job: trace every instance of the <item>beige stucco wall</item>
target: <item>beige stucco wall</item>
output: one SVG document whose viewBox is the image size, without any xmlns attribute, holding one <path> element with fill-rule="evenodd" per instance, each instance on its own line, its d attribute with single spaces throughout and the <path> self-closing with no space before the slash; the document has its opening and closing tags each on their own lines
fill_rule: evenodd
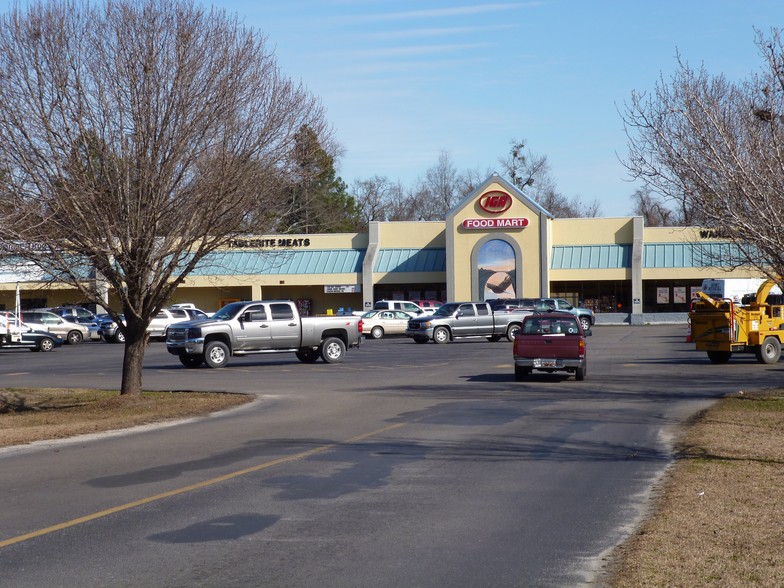
<svg viewBox="0 0 784 588">
<path fill-rule="evenodd" d="M 639 254 L 645 244 L 703 242 L 715 240 L 694 227 L 642 227 L 641 217 L 553 219 L 535 203 L 503 179 L 493 176 L 449 212 L 445 222 L 374 222 L 366 233 L 250 236 L 239 239 L 246 246 L 233 248 L 248 251 L 344 250 L 351 249 L 366 251 L 365 272 L 338 274 L 327 273 L 313 274 L 189 276 L 170 302 L 192 302 L 206 310 L 216 310 L 226 299 L 287 298 L 312 300 L 315 314 L 342 307 L 357 309 L 370 305 L 374 299 L 373 285 L 394 285 L 404 292 L 421 290 L 420 284 L 445 284 L 449 300 L 468 300 L 477 298 L 479 288 L 477 270 L 478 252 L 493 238 L 508 242 L 515 252 L 517 264 L 515 291 L 517 296 L 532 297 L 546 294 L 550 283 L 558 281 L 633 281 L 633 298 L 639 298 L 643 280 L 689 280 L 698 282 L 705 278 L 759 277 L 759 272 L 744 267 L 727 272 L 717 268 L 639 268 L 607 269 L 552 270 L 550 260 L 553 247 L 628 244 Z M 372 272 L 372 263 L 383 249 L 405 249 L 439 248 L 446 250 L 446 272 Z M 46 300 L 48 306 L 82 302 L 79 292 L 69 287 L 31 282 L 21 284 L 24 299 Z M 463 220 L 526 218 L 527 227 L 472 230 L 462 227 Z M 495 213 L 482 209 L 478 202 L 488 191 L 501 191 L 513 197 L 510 209 Z M 15 283 L 1 283 L 0 304 L 13 308 Z M 355 285 L 363 285 L 360 293 L 325 294 L 325 285 Z M 117 298 L 110 294 L 110 305 L 117 307 Z"/>
<path fill-rule="evenodd" d="M 705 268 L 643 268 L 644 279 L 666 280 L 671 279 L 689 279 L 700 280 L 708 278 L 742 278 L 763 277 L 758 270 L 748 267 L 741 267 L 729 270 L 713 267 Z M 657 243 L 707 243 L 713 241 L 726 242 L 726 240 L 702 236 L 700 227 L 645 227 L 644 232 L 644 242 L 648 244 Z"/>
<path fill-rule="evenodd" d="M 395 248 L 442 248 L 446 247 L 445 232 L 445 224 L 441 221 L 429 221 L 413 222 L 391 221 L 380 223 L 380 245 L 382 249 Z"/>
<path fill-rule="evenodd" d="M 553 245 L 565 246 L 574 245 L 631 244 L 633 239 L 633 218 L 626 217 L 624 218 L 592 218 L 556 219 L 552 221 L 552 235 Z"/>
<path fill-rule="evenodd" d="M 447 253 L 448 288 L 453 300 L 470 300 L 476 297 L 477 288 L 474 267 L 472 260 L 477 254 L 478 248 L 490 239 L 500 239 L 514 245 L 520 258 L 518 262 L 518 283 L 515 288 L 519 296 L 539 296 L 541 282 L 540 278 L 541 264 L 540 232 L 544 229 L 541 211 L 519 197 L 502 184 L 497 182 L 491 182 L 483 186 L 451 213 L 447 220 L 447 246 L 449 246 L 451 233 L 451 251 Z M 509 228 L 482 230 L 465 229 L 462 225 L 465 219 L 493 219 L 527 218 L 529 224 L 523 228 Z M 509 193 L 514 198 L 509 210 L 499 214 L 491 214 L 481 208 L 479 202 L 483 195 L 491 191 L 499 191 Z"/>
</svg>

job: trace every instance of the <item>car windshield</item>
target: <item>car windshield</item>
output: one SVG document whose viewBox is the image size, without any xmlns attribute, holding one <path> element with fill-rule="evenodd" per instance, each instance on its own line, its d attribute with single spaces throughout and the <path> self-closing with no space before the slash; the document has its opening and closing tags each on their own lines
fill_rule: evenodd
<svg viewBox="0 0 784 588">
<path fill-rule="evenodd" d="M 213 318 L 220 320 L 230 320 L 234 318 L 247 304 L 243 302 L 234 302 L 236 303 L 231 303 L 225 306 L 214 314 Z"/>
<path fill-rule="evenodd" d="M 371 318 L 378 314 L 378 311 L 376 310 L 371 310 L 361 315 L 363 319 L 364 318 Z"/>
<path fill-rule="evenodd" d="M 459 308 L 460 304 L 458 303 L 449 303 L 443 305 L 436 310 L 433 316 L 450 316 Z"/>
</svg>

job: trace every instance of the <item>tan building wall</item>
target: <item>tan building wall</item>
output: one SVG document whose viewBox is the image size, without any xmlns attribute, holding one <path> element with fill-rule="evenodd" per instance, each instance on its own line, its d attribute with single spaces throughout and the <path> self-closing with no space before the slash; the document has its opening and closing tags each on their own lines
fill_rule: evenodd
<svg viewBox="0 0 784 588">
<path fill-rule="evenodd" d="M 325 251 L 358 251 L 365 255 L 361 271 L 344 273 L 281 273 L 251 274 L 239 268 L 222 274 L 189 276 L 168 303 L 190 302 L 209 312 L 232 300 L 277 298 L 309 301 L 312 314 L 371 308 L 380 291 L 397 296 L 426 291 L 445 292 L 448 301 L 484 299 L 488 288 L 502 286 L 516 297 L 548 296 L 553 284 L 576 299 L 582 286 L 605 283 L 618 289 L 622 281 L 624 305 L 632 315 L 642 316 L 646 289 L 659 287 L 658 281 L 679 288 L 699 283 L 705 278 L 759 277 L 758 271 L 740 267 L 727 272 L 717 267 L 646 267 L 642 257 L 647 243 L 681 247 L 685 244 L 721 241 L 695 227 L 643 227 L 641 217 L 556 219 L 500 176 L 492 176 L 449 212 L 444 222 L 371 222 L 366 233 L 250 236 L 233 243 L 230 250 L 287 254 L 304 250 Z M 630 267 L 595 269 L 551 269 L 554 247 L 595 247 L 604 245 L 622 245 L 632 250 Z M 383 253 L 393 250 L 440 250 L 446 259 L 445 270 L 403 271 L 375 271 Z M 23 299 L 47 306 L 84 302 L 76 288 L 24 280 L 21 285 Z M 13 309 L 15 281 L 0 282 L 0 305 Z M 119 310 L 119 299 L 111 292 L 107 304 Z M 342 286 L 357 288 L 358 292 L 341 291 Z"/>
<path fill-rule="evenodd" d="M 629 217 L 622 218 L 595 218 L 557 219 L 552 222 L 552 238 L 553 244 L 561 246 L 572 245 L 586 245 L 625 244 L 632 243 L 634 235 L 633 219 Z"/>
<path fill-rule="evenodd" d="M 489 286 L 483 275 L 489 272 L 491 276 L 511 274 L 513 282 L 511 288 L 517 297 L 534 297 L 540 295 L 543 274 L 546 269 L 546 258 L 542 254 L 542 245 L 549 240 L 549 218 L 543 210 L 497 176 L 487 181 L 447 216 L 446 223 L 447 251 L 447 284 L 450 300 L 465 300 L 484 299 L 483 290 Z M 514 258 L 510 266 L 501 259 L 484 267 L 486 263 L 482 258 L 485 247 L 492 247 L 491 241 L 500 241 L 510 245 Z M 482 204 L 489 194 L 505 194 L 511 197 L 511 204 L 503 211 L 488 210 Z M 499 228 L 481 228 L 484 223 L 497 223 Z M 523 219 L 525 226 L 507 226 Z"/>
</svg>

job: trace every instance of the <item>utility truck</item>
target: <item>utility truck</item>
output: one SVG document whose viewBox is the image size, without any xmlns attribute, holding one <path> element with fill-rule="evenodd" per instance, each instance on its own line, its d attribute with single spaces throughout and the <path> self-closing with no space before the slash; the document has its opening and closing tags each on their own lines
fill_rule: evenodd
<svg viewBox="0 0 784 588">
<path fill-rule="evenodd" d="M 704 279 L 701 286 L 700 290 L 709 296 L 714 299 L 730 299 L 737 303 L 741 303 L 744 296 L 749 294 L 756 293 L 760 286 L 765 282 L 765 278 L 721 278 L 719 279 Z M 778 294 L 782 294 L 776 285 L 771 289 L 771 293 Z"/>
<path fill-rule="evenodd" d="M 759 363 L 772 364 L 779 361 L 784 335 L 784 305 L 775 305 L 766 303 L 768 295 L 777 283 L 773 279 L 766 279 L 758 288 L 755 299 L 747 306 L 736 303 L 731 297 L 714 298 L 703 292 L 698 292 L 689 315 L 691 338 L 699 351 L 705 351 L 710 361 L 717 364 L 727 363 L 734 352 L 753 352 Z"/>
</svg>

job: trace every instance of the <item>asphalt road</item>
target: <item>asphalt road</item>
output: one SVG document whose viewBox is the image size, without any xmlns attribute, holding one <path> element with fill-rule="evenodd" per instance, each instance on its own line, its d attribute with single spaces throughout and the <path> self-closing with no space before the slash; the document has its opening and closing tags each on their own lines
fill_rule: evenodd
<svg viewBox="0 0 784 588">
<path fill-rule="evenodd" d="M 158 343 L 150 344 L 145 363 L 144 384 L 147 389 L 228 390 L 255 393 L 258 401 L 241 409 L 181 424 L 130 433 L 0 451 L 0 586 L 305 586 L 309 587 L 464 586 L 577 586 L 590 584 L 605 552 L 624 539 L 647 509 L 651 488 L 671 461 L 671 437 L 679 424 L 722 394 L 754 386 L 779 385 L 782 367 L 758 365 L 750 355 L 717 367 L 685 342 L 686 326 L 632 327 L 597 326 L 588 342 L 590 362 L 586 381 L 543 374 L 523 383 L 514 382 L 510 343 L 477 341 L 421 346 L 402 338 L 365 342 L 341 364 L 300 364 L 291 354 L 234 359 L 225 370 L 186 369 Z M 119 385 L 122 347 L 101 343 L 86 343 L 48 353 L 0 351 L 0 380 L 4 387 L 59 386 L 115 388 Z"/>
</svg>

